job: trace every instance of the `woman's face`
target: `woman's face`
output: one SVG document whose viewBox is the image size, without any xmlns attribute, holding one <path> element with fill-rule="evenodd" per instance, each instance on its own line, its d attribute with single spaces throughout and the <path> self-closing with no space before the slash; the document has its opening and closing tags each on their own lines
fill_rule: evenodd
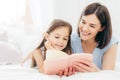
<svg viewBox="0 0 120 80">
<path fill-rule="evenodd" d="M 52 46 L 54 48 L 58 50 L 64 50 L 62 49 L 66 48 L 69 38 L 69 29 L 66 27 L 61 26 L 60 28 L 56 29 L 53 31 L 48 35 L 48 39 Z"/>
<path fill-rule="evenodd" d="M 98 32 L 102 31 L 102 28 L 99 20 L 96 16 L 95 14 L 91 14 L 91 15 L 82 16 L 82 18 L 80 22 L 79 27 L 80 36 L 82 40 L 95 40 L 95 38 Z"/>
</svg>

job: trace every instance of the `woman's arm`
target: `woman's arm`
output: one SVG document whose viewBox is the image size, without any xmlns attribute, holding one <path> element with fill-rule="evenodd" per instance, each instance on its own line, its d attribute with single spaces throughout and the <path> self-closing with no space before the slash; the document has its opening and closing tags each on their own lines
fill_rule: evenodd
<svg viewBox="0 0 120 80">
<path fill-rule="evenodd" d="M 117 44 L 112 45 L 105 53 L 104 53 L 102 65 L 102 70 L 114 70 L 116 61 L 116 55 L 117 51 L 116 53 L 117 49 Z M 92 67 L 95 72 L 97 71 L 101 71 L 100 70 L 93 62 L 91 65 L 91 69 Z"/>
<path fill-rule="evenodd" d="M 111 46 L 104 55 L 103 58 L 102 66 L 102 70 L 106 70 L 104 69 L 110 70 L 114 70 L 115 66 L 116 58 L 117 48 L 117 44 L 115 44 Z"/>
</svg>

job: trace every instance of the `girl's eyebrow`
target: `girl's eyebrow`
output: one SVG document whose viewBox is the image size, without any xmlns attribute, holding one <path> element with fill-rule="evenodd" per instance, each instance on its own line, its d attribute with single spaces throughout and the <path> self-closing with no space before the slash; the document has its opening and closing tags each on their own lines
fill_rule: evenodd
<svg viewBox="0 0 120 80">
<path fill-rule="evenodd" d="M 55 35 L 61 36 L 60 35 L 60 34 L 55 33 Z M 63 36 L 65 37 L 69 37 L 69 35 L 67 36 Z"/>
</svg>

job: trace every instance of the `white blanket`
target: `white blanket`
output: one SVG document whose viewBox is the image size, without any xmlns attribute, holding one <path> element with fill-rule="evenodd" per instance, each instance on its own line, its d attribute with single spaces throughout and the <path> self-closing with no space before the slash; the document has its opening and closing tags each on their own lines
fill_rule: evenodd
<svg viewBox="0 0 120 80">
<path fill-rule="evenodd" d="M 95 72 L 91 73 L 93 72 L 87 73 L 77 73 L 74 75 L 67 77 L 66 76 L 60 77 L 56 75 L 46 75 L 38 72 L 38 70 L 30 68 L 21 67 L 20 65 L 0 65 L 0 80 L 120 80 L 120 72 L 107 70 L 105 71 L 106 70 L 99 72 Z"/>
</svg>

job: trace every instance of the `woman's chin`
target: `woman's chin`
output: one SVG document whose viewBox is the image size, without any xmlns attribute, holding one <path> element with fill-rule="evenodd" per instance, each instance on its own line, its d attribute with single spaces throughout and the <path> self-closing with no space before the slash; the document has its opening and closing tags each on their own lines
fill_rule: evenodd
<svg viewBox="0 0 120 80">
<path fill-rule="evenodd" d="M 83 40 L 88 40 L 88 37 L 86 36 L 81 36 L 80 38 Z"/>
</svg>

